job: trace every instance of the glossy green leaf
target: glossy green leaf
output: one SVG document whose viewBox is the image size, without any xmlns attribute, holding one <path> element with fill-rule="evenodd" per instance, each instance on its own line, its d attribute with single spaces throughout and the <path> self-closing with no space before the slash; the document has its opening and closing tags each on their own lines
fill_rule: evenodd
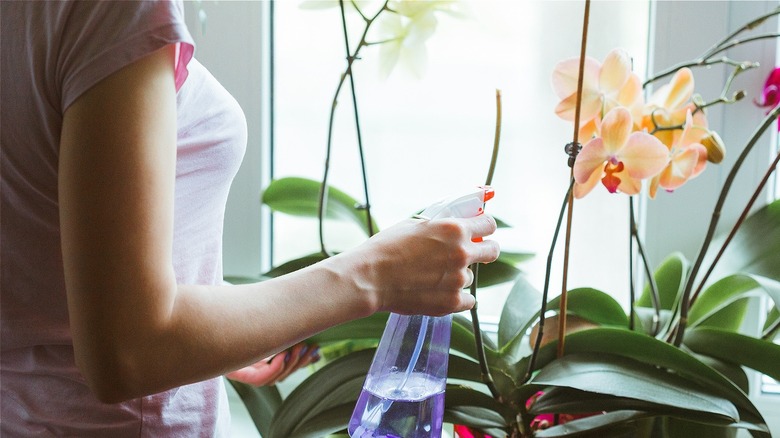
<svg viewBox="0 0 780 438">
<path fill-rule="evenodd" d="M 691 354 L 701 362 L 717 371 L 732 382 L 746 394 L 749 394 L 750 390 L 750 382 L 747 374 L 741 366 L 733 363 L 723 361 L 709 356 L 697 354 L 692 352 Z"/>
<path fill-rule="evenodd" d="M 482 382 L 480 365 L 475 361 L 451 354 L 449 356 L 448 371 L 447 376 L 451 379 L 457 379 L 480 383 Z"/>
<path fill-rule="evenodd" d="M 477 362 L 478 356 L 476 349 L 476 343 L 474 335 L 474 330 L 472 322 L 463 315 L 453 315 L 452 327 L 450 345 L 451 350 L 457 351 L 466 355 Z M 486 355 L 489 363 L 495 360 L 496 355 L 494 342 L 483 332 L 482 337 Z"/>
<path fill-rule="evenodd" d="M 722 278 L 705 289 L 691 307 L 689 313 L 690 328 L 697 326 L 719 328 L 736 332 L 740 327 L 746 310 L 746 299 L 765 294 L 772 298 L 776 303 L 780 301 L 780 283 L 774 280 L 755 275 L 741 274 L 735 274 Z"/>
<path fill-rule="evenodd" d="M 712 394 L 732 401 L 740 410 L 741 419 L 755 423 L 765 423 L 759 412 L 746 395 L 732 382 L 719 373 L 684 351 L 671 345 L 641 333 L 612 328 L 597 328 L 571 334 L 566 337 L 566 354 L 587 353 L 618 355 L 651 365 L 670 370 L 702 387 L 707 388 Z M 555 347 L 556 341 L 545 346 L 537 361 L 537 367 L 544 367 L 555 359 Z M 519 392 L 522 397 L 530 397 L 529 390 Z"/>
<path fill-rule="evenodd" d="M 498 343 L 502 355 L 513 356 L 520 347 L 520 343 L 531 325 L 538 319 L 542 296 L 522 275 L 515 282 L 507 298 L 500 317 L 498 331 Z"/>
<path fill-rule="evenodd" d="M 272 181 L 262 194 L 262 202 L 275 211 L 297 216 L 312 217 L 318 217 L 319 201 L 321 182 L 299 177 L 288 177 Z M 368 234 L 368 229 L 366 211 L 359 207 L 359 202 L 341 190 L 329 187 L 326 214 L 326 218 L 352 221 Z M 379 230 L 374 221 L 373 226 L 374 232 Z"/>
<path fill-rule="evenodd" d="M 477 283 L 478 287 L 488 287 L 512 281 L 520 275 L 521 271 L 512 264 L 499 257 L 499 259 L 487 264 L 482 264 L 478 266 Z"/>
<path fill-rule="evenodd" d="M 654 276 L 658 290 L 661 309 L 670 310 L 674 308 L 679 296 L 689 269 L 689 261 L 680 253 L 673 253 L 664 260 L 655 271 Z M 642 294 L 635 302 L 635 306 L 653 308 L 653 303 L 649 286 L 644 289 Z"/>
<path fill-rule="evenodd" d="M 535 253 L 515 252 L 502 249 L 500 254 L 499 259 L 504 260 L 505 262 L 515 266 L 522 263 L 527 261 L 535 257 Z"/>
<path fill-rule="evenodd" d="M 635 307 L 635 321 L 639 322 L 636 328 L 641 328 L 642 332 L 649 335 L 655 335 L 654 330 L 654 323 L 656 316 L 654 309 L 645 307 Z M 658 326 L 659 328 L 667 326 L 670 323 L 673 316 L 673 311 L 662 309 L 659 313 L 659 322 Z"/>
<path fill-rule="evenodd" d="M 322 411 L 303 422 L 288 436 L 291 438 L 319 438 L 347 429 L 350 418 L 355 406 L 355 402 L 350 402 L 337 405 Z"/>
<path fill-rule="evenodd" d="M 551 427 L 547 429 L 537 432 L 534 436 L 536 438 L 543 438 L 572 437 L 587 435 L 596 436 L 614 436 L 609 432 L 616 427 L 623 427 L 628 423 L 632 423 L 629 430 L 631 434 L 625 436 L 643 436 L 635 422 L 640 419 L 656 416 L 657 414 L 639 411 L 624 410 L 626 411 L 615 411 L 574 420 L 564 424 Z"/>
<path fill-rule="evenodd" d="M 548 390 L 533 404 L 531 414 L 547 412 L 582 413 L 606 410 L 640 410 L 672 415 L 694 416 L 698 419 L 709 418 L 724 423 L 739 421 L 738 409 L 728 399 L 714 395 L 704 388 L 680 376 L 629 358 L 600 353 L 580 353 L 567 355 L 547 365 L 531 380 L 534 384 L 568 388 L 562 390 L 558 387 Z"/>
<path fill-rule="evenodd" d="M 236 391 L 242 401 L 248 412 L 259 433 L 264 436 L 268 435 L 270 431 L 270 425 L 275 414 L 282 403 L 282 398 L 280 393 L 276 386 L 264 386 L 256 387 L 244 383 L 226 379 Z"/>
<path fill-rule="evenodd" d="M 445 405 L 444 422 L 450 423 L 461 424 L 471 427 L 480 429 L 491 428 L 505 428 L 506 422 L 499 413 L 502 408 L 494 399 L 486 394 L 466 387 L 452 385 L 448 385 L 445 394 Z"/>
<path fill-rule="evenodd" d="M 776 305 L 775 307 L 768 312 L 767 316 L 766 321 L 762 330 L 762 334 L 765 338 L 770 340 L 775 338 L 780 331 L 780 324 L 778 323 L 780 320 L 780 311 Z"/>
<path fill-rule="evenodd" d="M 780 281 L 780 200 L 777 200 L 752 214 L 746 219 L 730 243 L 714 270 L 711 278 L 717 279 L 738 272 L 750 273 Z M 714 255 L 722 246 L 725 236 L 721 236 L 712 242 L 703 266 L 708 268 Z"/>
<path fill-rule="evenodd" d="M 628 327 L 628 318 L 622 306 L 611 296 L 601 291 L 591 288 L 580 288 L 570 290 L 567 294 L 567 313 L 576 315 L 597 324 L 607 326 Z M 549 310 L 559 310 L 561 297 L 559 296 L 549 302 L 548 307 Z"/>
<path fill-rule="evenodd" d="M 332 327 L 308 339 L 308 342 L 320 345 L 348 340 L 365 339 L 380 339 L 385 328 L 389 314 L 385 312 L 381 312 L 362 319 L 355 320 Z"/>
<path fill-rule="evenodd" d="M 506 406 L 502 405 L 490 395 L 467 386 L 461 385 L 448 385 L 445 392 L 445 405 L 447 408 L 464 407 L 476 407 L 486 409 L 495 413 L 494 419 L 498 422 L 493 425 L 500 428 L 504 425 L 502 419 L 501 413 L 512 418 L 512 413 Z"/>
<path fill-rule="evenodd" d="M 771 342 L 740 334 L 711 328 L 701 328 L 685 332 L 684 344 L 695 352 L 714 357 L 729 362 L 745 366 L 761 372 L 775 379 L 780 381 L 780 346 Z"/>
<path fill-rule="evenodd" d="M 327 410 L 346 403 L 355 403 L 374 355 L 375 349 L 368 349 L 356 352 L 335 360 L 310 376 L 296 387 L 289 395 L 280 406 L 270 427 L 269 438 L 290 437 L 295 429 L 306 423 L 308 419 L 312 418 Z"/>
</svg>

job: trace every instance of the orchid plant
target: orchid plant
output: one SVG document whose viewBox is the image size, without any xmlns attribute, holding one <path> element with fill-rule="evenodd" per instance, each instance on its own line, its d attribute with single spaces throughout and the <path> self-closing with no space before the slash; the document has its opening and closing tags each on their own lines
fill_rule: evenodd
<svg viewBox="0 0 780 438">
<path fill-rule="evenodd" d="M 717 133 L 708 126 L 707 111 L 712 105 L 744 103 L 745 90 L 731 91 L 734 78 L 758 66 L 755 62 L 735 61 L 720 54 L 734 45 L 780 36 L 771 32 L 741 38 L 780 12 L 779 8 L 742 26 L 694 60 L 677 65 L 643 81 L 631 69 L 631 56 L 621 49 L 610 52 L 602 62 L 586 56 L 564 60 L 553 69 L 552 85 L 560 100 L 554 113 L 574 124 L 575 140 L 569 148 L 571 176 L 551 248 L 555 246 L 566 210 L 571 222 L 573 199 L 585 197 L 601 184 L 609 192 L 630 198 L 630 231 L 647 276 L 643 292 L 635 297 L 633 276 L 628 313 L 609 293 L 590 288 L 565 289 L 560 296 L 548 300 L 547 284 L 540 292 L 519 275 L 517 264 L 529 255 L 504 253 L 498 262 L 481 267 L 476 283 L 481 286 L 511 281 L 513 286 L 502 312 L 496 337 L 482 331 L 477 318 L 454 317 L 444 415 L 460 438 L 591 436 L 731 437 L 741 428 L 755 437 L 772 437 L 764 418 L 749 397 L 750 387 L 746 367 L 780 380 L 780 345 L 775 344 L 780 328 L 780 200 L 751 213 L 753 204 L 780 160 L 779 153 L 729 234 L 714 235 L 723 202 L 745 157 L 779 116 L 777 69 L 767 81 L 758 104 L 771 110 L 745 143 L 724 184 L 698 257 L 692 264 L 679 253 L 672 254 L 652 272 L 637 229 L 633 205 L 635 197 L 677 191 L 712 164 L 722 163 L 727 149 Z M 234 383 L 264 438 L 343 436 L 388 315 L 378 315 L 330 329 L 308 340 L 322 347 L 326 361 L 283 398 L 275 387 L 253 388 Z M 421 46 L 436 27 L 436 14 L 454 11 L 454 2 L 385 1 L 374 15 L 366 14 L 362 1 L 306 2 L 309 7 L 340 6 L 345 33 L 347 65 L 334 97 L 331 118 L 344 83 L 353 80 L 352 66 L 363 48 L 381 44 L 385 74 L 399 60 L 424 58 Z M 322 237 L 322 223 L 326 217 L 354 220 L 370 236 L 376 229 L 364 183 L 364 203 L 327 184 L 328 157 L 322 182 L 289 177 L 272 182 L 262 200 L 275 211 L 319 218 L 321 251 L 273 268 L 265 277 L 281 275 L 329 256 Z M 709 101 L 695 93 L 694 69 L 721 63 L 733 68 L 719 96 Z M 748 302 L 758 296 L 771 302 L 758 335 L 742 331 Z M 349 6 L 363 19 L 364 27 L 358 45 L 350 50 L 344 16 Z M 379 39 L 369 42 L 373 23 L 383 23 Z M 557 322 L 557 330 L 545 330 L 545 323 Z M 650 92 L 650 88 L 668 77 L 669 81 Z M 357 101 L 352 87 L 352 103 L 357 113 Z"/>
</svg>

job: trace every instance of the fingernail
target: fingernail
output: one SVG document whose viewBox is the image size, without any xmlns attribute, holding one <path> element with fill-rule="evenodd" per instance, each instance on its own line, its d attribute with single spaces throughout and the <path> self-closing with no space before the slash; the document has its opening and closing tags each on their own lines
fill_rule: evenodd
<svg viewBox="0 0 780 438">
<path fill-rule="evenodd" d="M 304 345 L 301 349 L 299 353 L 299 357 L 301 357 L 305 356 L 309 348 L 309 346 L 308 345 Z"/>
<path fill-rule="evenodd" d="M 315 347 L 310 353 L 311 357 L 317 357 L 317 359 L 319 358 L 318 355 L 319 351 L 319 347 Z"/>
<path fill-rule="evenodd" d="M 288 363 L 291 358 L 291 353 L 289 351 L 285 353 L 284 363 Z"/>
</svg>

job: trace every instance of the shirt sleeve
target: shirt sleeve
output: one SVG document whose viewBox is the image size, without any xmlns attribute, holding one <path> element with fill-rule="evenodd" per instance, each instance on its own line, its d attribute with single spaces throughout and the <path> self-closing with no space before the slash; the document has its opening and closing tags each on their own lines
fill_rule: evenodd
<svg viewBox="0 0 780 438">
<path fill-rule="evenodd" d="M 170 44 L 176 44 L 175 78 L 177 91 L 187 78 L 187 66 L 194 53 L 194 42 L 185 24 L 182 3 L 165 0 L 157 1 L 141 1 L 69 2 L 69 7 L 61 12 L 65 15 L 59 19 L 60 26 L 50 37 L 58 41 L 49 41 L 49 47 L 58 47 L 59 51 L 55 57 L 58 87 L 61 91 L 60 106 L 62 113 L 82 94 L 104 78 L 126 66 Z"/>
</svg>

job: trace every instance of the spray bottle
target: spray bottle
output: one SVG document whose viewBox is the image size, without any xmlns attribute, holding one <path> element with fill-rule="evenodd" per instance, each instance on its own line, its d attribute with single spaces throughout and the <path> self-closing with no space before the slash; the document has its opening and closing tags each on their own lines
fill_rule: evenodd
<svg viewBox="0 0 780 438">
<path fill-rule="evenodd" d="M 452 316 L 434 317 L 419 315 L 400 315 L 391 313 L 350 421 L 348 431 L 352 438 L 437 438 L 441 436 L 444 408 L 444 392 L 446 383 Z M 484 204 L 493 197 L 494 191 L 488 187 L 482 187 L 465 195 L 443 200 L 425 209 L 419 216 L 433 220 L 448 217 L 473 217 L 484 213 Z"/>
</svg>

